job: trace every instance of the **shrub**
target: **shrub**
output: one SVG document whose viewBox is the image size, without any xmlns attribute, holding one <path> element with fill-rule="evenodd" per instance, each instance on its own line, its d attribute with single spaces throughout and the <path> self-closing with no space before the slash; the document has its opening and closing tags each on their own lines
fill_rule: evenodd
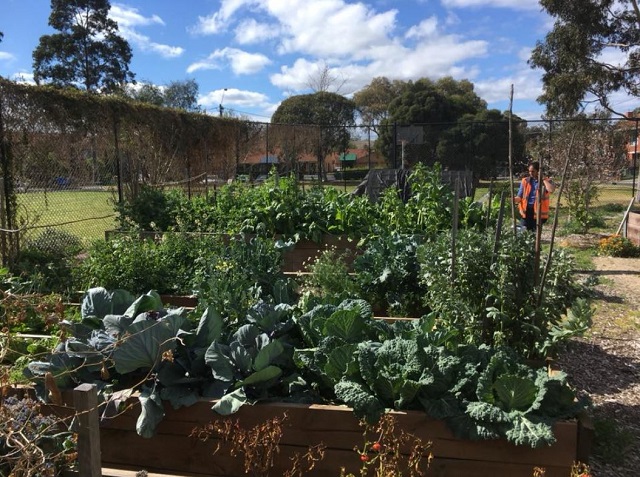
<svg viewBox="0 0 640 477">
<path fill-rule="evenodd" d="M 54 292 L 63 293 L 72 291 L 72 270 L 76 262 L 76 256 L 82 251 L 83 247 L 81 239 L 74 235 L 63 230 L 52 228 L 47 228 L 41 234 L 30 240 L 26 241 L 11 271 L 14 275 L 29 279 L 29 292 L 48 293 Z"/>
<path fill-rule="evenodd" d="M 640 247 L 637 246 L 627 238 L 619 235 L 613 235 L 600 240 L 598 248 L 598 253 L 601 255 L 616 257 L 622 257 L 627 258 L 640 256 Z"/>
</svg>

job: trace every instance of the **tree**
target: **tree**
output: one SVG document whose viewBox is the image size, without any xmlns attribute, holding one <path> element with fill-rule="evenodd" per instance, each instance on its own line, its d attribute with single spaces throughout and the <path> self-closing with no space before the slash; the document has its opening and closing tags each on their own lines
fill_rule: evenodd
<svg viewBox="0 0 640 477">
<path fill-rule="evenodd" d="M 435 82 L 426 78 L 408 82 L 399 86 L 399 92 L 388 106 L 389 116 L 381 120 L 376 147 L 387 155 L 387 162 L 394 167 L 398 167 L 402 159 L 409 163 L 423 162 L 430 165 L 439 162 L 446 167 L 456 167 L 473 170 L 478 175 L 493 175 L 501 157 L 506 161 L 508 143 L 507 134 L 507 117 L 496 111 L 488 114 L 486 102 L 475 93 L 473 84 L 466 80 L 457 81 L 447 76 Z M 405 126 L 412 126 L 413 135 L 417 140 L 413 142 L 409 140 L 403 145 L 401 159 L 397 146 L 404 137 L 400 133 Z M 496 151 L 500 148 L 491 147 L 491 136 L 504 128 L 503 154 Z M 481 141 L 474 135 L 481 135 L 487 140 Z M 487 147 L 481 146 L 478 141 L 483 142 Z"/>
<path fill-rule="evenodd" d="M 200 109 L 197 101 L 199 89 L 198 83 L 193 79 L 190 79 L 182 81 L 173 81 L 168 84 L 164 91 L 164 105 L 171 108 L 182 109 L 188 111 L 199 111 Z"/>
<path fill-rule="evenodd" d="M 310 142 L 308 152 L 314 153 L 318 159 L 318 174 L 323 173 L 324 158 L 331 153 L 347 150 L 350 137 L 349 128 L 354 126 L 355 105 L 353 101 L 335 93 L 325 92 L 317 92 L 312 94 L 299 95 L 288 98 L 282 102 L 272 116 L 271 122 L 275 124 L 311 125 L 317 126 L 318 140 Z"/>
<path fill-rule="evenodd" d="M 389 106 L 393 99 L 399 94 L 406 83 L 399 80 L 390 81 L 387 77 L 376 77 L 370 83 L 361 90 L 355 93 L 353 99 L 356 105 L 356 108 L 361 117 L 363 122 L 377 134 L 379 133 L 378 124 L 389 116 Z"/>
<path fill-rule="evenodd" d="M 321 67 L 313 73 L 309 74 L 307 80 L 306 85 L 314 92 L 330 92 L 339 93 L 346 82 L 346 79 L 340 77 L 332 73 L 327 63 L 324 61 Z"/>
<path fill-rule="evenodd" d="M 544 41 L 538 41 L 529 60 L 530 67 L 543 69 L 543 93 L 537 100 L 546 106 L 549 117 L 570 116 L 582 110 L 586 102 L 591 99 L 613 114 L 620 114 L 609 101 L 612 93 L 623 91 L 632 96 L 640 96 L 640 11 L 637 0 L 541 0 L 540 4 L 555 20 L 554 27 L 546 36 Z M 623 57 L 622 63 L 617 64 L 610 59 L 619 56 Z"/>
<path fill-rule="evenodd" d="M 48 24 L 60 33 L 41 36 L 38 45 L 33 53 L 34 79 L 37 85 L 46 80 L 57 86 L 73 86 L 80 85 L 88 92 L 112 92 L 123 88 L 126 83 L 134 80 L 134 75 L 129 69 L 132 53 L 128 42 L 118 35 L 118 24 L 109 18 L 110 2 L 106 0 L 51 0 L 51 11 Z"/>
<path fill-rule="evenodd" d="M 143 83 L 138 85 L 125 88 L 125 95 L 137 101 L 143 102 L 159 106 L 178 109 L 195 112 L 200 110 L 197 100 L 199 88 L 197 82 L 193 79 L 181 81 L 172 81 L 166 86 L 158 86 L 151 83 Z"/>
<path fill-rule="evenodd" d="M 164 95 L 160 87 L 150 83 L 142 83 L 138 88 L 130 87 L 125 88 L 125 95 L 137 101 L 164 107 L 165 101 Z"/>
<path fill-rule="evenodd" d="M 536 130 L 526 146 L 533 160 L 543 159 L 543 165 L 552 175 L 563 171 L 568 154 L 570 155 L 564 192 L 569 208 L 571 219 L 581 232 L 586 233 L 592 227 L 598 224 L 599 217 L 594 213 L 593 207 L 598 197 L 598 185 L 618 178 L 626 165 L 625 145 L 629 134 L 628 129 L 617 127 L 606 114 L 599 113 L 589 116 L 582 114 L 576 120 L 550 123 L 546 131 Z"/>
</svg>

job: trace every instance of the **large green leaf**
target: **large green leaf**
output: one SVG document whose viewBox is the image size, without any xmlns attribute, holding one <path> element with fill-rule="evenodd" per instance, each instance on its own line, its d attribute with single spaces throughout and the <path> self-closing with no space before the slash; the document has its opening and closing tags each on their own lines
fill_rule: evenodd
<svg viewBox="0 0 640 477">
<path fill-rule="evenodd" d="M 159 311 L 163 310 L 163 303 L 158 293 L 152 290 L 136 299 L 127 309 L 124 314 L 125 315 L 134 318 L 138 316 L 141 313 L 149 311 Z"/>
<path fill-rule="evenodd" d="M 556 442 L 551 425 L 543 421 L 534 421 L 519 413 L 511 413 L 512 423 L 511 428 L 507 430 L 506 435 L 507 440 L 517 445 L 528 446 L 535 448 L 544 446 L 548 446 Z"/>
<path fill-rule="evenodd" d="M 136 427 L 136 431 L 141 437 L 148 438 L 153 437 L 157 426 L 164 416 L 164 408 L 159 394 L 155 391 L 143 390 L 140 395 L 139 399 L 141 406 L 141 412 L 137 420 Z"/>
<path fill-rule="evenodd" d="M 273 380 L 278 378 L 282 375 L 282 371 L 279 367 L 275 366 L 269 366 L 253 373 L 243 380 L 240 384 L 243 386 L 255 386 L 261 384 L 267 383 Z"/>
<path fill-rule="evenodd" d="M 185 386 L 171 386 L 169 387 L 163 387 L 160 392 L 160 395 L 163 400 L 168 400 L 173 408 L 174 409 L 178 409 L 182 407 L 188 407 L 199 401 L 199 394 L 194 390 Z"/>
<path fill-rule="evenodd" d="M 239 388 L 230 393 L 225 395 L 212 406 L 212 410 L 223 416 L 227 416 L 233 414 L 239 410 L 248 400 L 243 388 Z"/>
<path fill-rule="evenodd" d="M 324 334 L 336 336 L 350 343 L 357 343 L 362 340 L 366 329 L 366 324 L 364 318 L 355 310 L 338 310 L 331 315 L 326 321 L 324 327 Z"/>
<path fill-rule="evenodd" d="M 131 324 L 133 322 L 133 318 L 125 315 L 117 315 L 107 314 L 102 320 L 105 331 L 111 336 L 118 337 L 122 335 Z"/>
<path fill-rule="evenodd" d="M 271 364 L 275 359 L 282 355 L 284 348 L 280 341 L 275 340 L 271 342 L 265 346 L 260 349 L 254 360 L 253 365 L 253 370 L 259 371 L 265 368 Z"/>
<path fill-rule="evenodd" d="M 231 351 L 229 346 L 213 342 L 206 351 L 205 356 L 205 363 L 211 368 L 213 377 L 216 379 L 228 382 L 233 381 L 235 376 L 235 367 L 231 357 Z"/>
<path fill-rule="evenodd" d="M 499 400 L 499 404 L 507 411 L 517 410 L 522 411 L 528 410 L 535 400 L 538 390 L 535 382 L 531 379 L 509 374 L 504 374 L 497 378 L 494 384 L 495 391 Z"/>
<path fill-rule="evenodd" d="M 197 346 L 207 347 L 212 343 L 219 340 L 222 334 L 223 326 L 223 319 L 219 312 L 212 307 L 208 307 L 204 312 L 199 321 L 196 333 L 197 338 L 196 341 Z"/>
<path fill-rule="evenodd" d="M 355 372 L 358 368 L 358 363 L 355 358 L 354 354 L 358 347 L 356 344 L 345 344 L 347 345 L 340 346 L 330 351 L 327 362 L 324 368 L 326 374 L 335 384 L 344 377 L 352 373 L 348 371 Z"/>
<path fill-rule="evenodd" d="M 131 324 L 122 338 L 121 344 L 117 346 L 112 356 L 118 373 L 123 374 L 140 369 L 150 370 L 160 363 L 164 352 L 175 349 L 175 329 L 174 319 L 166 320 L 151 320 L 139 321 Z"/>
<path fill-rule="evenodd" d="M 357 382 L 346 380 L 342 380 L 336 384 L 335 389 L 336 396 L 344 403 L 353 408 L 354 412 L 357 417 L 364 418 L 371 424 L 377 423 L 385 411 L 384 405 L 367 387 Z"/>
<path fill-rule="evenodd" d="M 81 307 L 81 315 L 83 319 L 91 316 L 102 318 L 106 315 L 113 313 L 112 309 L 112 294 L 102 287 L 96 287 L 88 290 L 83 297 Z"/>
</svg>

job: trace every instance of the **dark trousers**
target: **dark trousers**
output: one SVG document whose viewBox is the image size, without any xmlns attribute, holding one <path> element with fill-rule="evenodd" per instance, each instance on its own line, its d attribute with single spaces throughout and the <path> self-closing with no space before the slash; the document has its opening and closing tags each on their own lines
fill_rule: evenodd
<svg viewBox="0 0 640 477">
<path fill-rule="evenodd" d="M 521 226 L 525 228 L 529 231 L 536 231 L 536 222 L 534 209 L 534 205 L 528 204 L 526 211 L 526 217 L 521 219 Z M 541 223 L 545 223 L 547 219 L 542 219 Z"/>
</svg>

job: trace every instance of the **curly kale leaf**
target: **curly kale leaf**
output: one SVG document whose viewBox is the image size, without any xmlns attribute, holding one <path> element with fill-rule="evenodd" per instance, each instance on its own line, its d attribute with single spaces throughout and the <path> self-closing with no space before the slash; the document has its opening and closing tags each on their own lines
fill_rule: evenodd
<svg viewBox="0 0 640 477">
<path fill-rule="evenodd" d="M 347 405 L 353 408 L 354 413 L 357 417 L 365 419 L 368 423 L 373 424 L 377 423 L 385 411 L 385 406 L 374 394 L 367 386 L 353 381 L 343 380 L 336 384 L 335 389 L 336 396 Z"/>
<path fill-rule="evenodd" d="M 415 341 L 396 338 L 386 341 L 378 346 L 360 346 L 358 357 L 360 365 L 361 374 L 366 383 L 383 402 L 397 409 L 405 408 L 414 402 L 421 387 L 432 382 L 433 376 L 425 368 L 420 349 Z"/>
</svg>

